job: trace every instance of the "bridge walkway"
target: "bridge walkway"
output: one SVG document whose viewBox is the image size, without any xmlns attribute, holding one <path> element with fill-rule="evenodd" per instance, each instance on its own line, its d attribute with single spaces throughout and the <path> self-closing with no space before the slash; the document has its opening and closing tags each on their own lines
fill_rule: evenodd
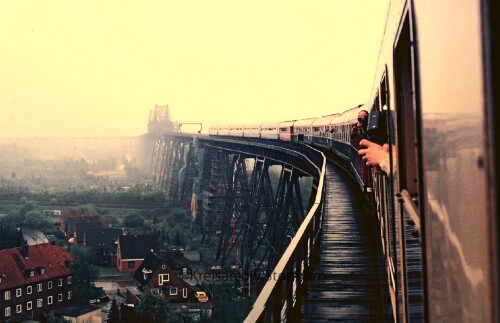
<svg viewBox="0 0 500 323">
<path fill-rule="evenodd" d="M 375 221 L 361 211 L 356 200 L 356 194 L 346 178 L 329 163 L 326 174 L 326 188 L 321 239 L 316 261 L 309 276 L 310 280 L 306 283 L 303 290 L 299 293 L 297 309 L 290 319 L 294 322 L 378 322 L 383 321 L 383 310 L 377 246 Z"/>
</svg>

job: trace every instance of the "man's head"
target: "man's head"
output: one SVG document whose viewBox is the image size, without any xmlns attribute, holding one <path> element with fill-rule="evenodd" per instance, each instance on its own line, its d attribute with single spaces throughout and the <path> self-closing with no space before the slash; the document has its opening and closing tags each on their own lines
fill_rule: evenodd
<svg viewBox="0 0 500 323">
<path fill-rule="evenodd" d="M 358 114 L 358 121 L 357 125 L 360 127 L 362 127 L 365 129 L 367 128 L 368 114 L 369 113 L 365 110 L 361 110 Z"/>
</svg>

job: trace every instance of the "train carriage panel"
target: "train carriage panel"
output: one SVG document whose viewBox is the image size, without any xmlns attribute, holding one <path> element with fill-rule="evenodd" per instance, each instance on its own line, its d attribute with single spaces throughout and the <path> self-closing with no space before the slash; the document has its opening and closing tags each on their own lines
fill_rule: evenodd
<svg viewBox="0 0 500 323">
<path fill-rule="evenodd" d="M 427 0 L 415 2 L 413 23 L 417 30 L 418 43 L 414 49 L 417 58 L 415 72 L 417 74 L 421 115 L 423 174 L 425 178 L 425 190 L 419 193 L 425 202 L 425 224 L 428 259 L 427 268 L 428 285 L 432 287 L 428 293 L 429 315 L 435 321 L 443 319 L 450 321 L 492 321 L 494 285 L 491 281 L 491 273 L 495 272 L 492 261 L 493 247 L 490 229 L 495 220 L 489 209 L 490 196 L 486 148 L 487 143 L 484 126 L 485 122 L 484 80 L 482 60 L 481 11 L 481 1 L 438 2 Z M 453 14 L 443 16 L 438 14 L 442 9 Z"/>
<path fill-rule="evenodd" d="M 279 123 L 278 127 L 279 131 L 279 139 L 282 140 L 286 141 L 290 141 L 293 139 L 294 131 L 294 126 L 295 120 L 291 121 L 287 121 Z"/>
<path fill-rule="evenodd" d="M 255 138 L 259 138 L 260 136 L 260 124 L 245 124 L 243 127 L 243 135 L 244 137 Z"/>
<path fill-rule="evenodd" d="M 214 126 L 209 127 L 209 135 L 213 135 L 214 136 L 218 135 L 218 131 L 219 127 L 218 125 Z"/>
<path fill-rule="evenodd" d="M 297 120 L 294 125 L 294 140 L 301 142 L 311 143 L 312 141 L 312 125 L 314 121 L 317 118 L 309 118 L 307 119 Z"/>
<path fill-rule="evenodd" d="M 263 139 L 273 139 L 277 140 L 279 137 L 278 128 L 279 122 L 265 122 L 260 125 L 260 137 Z"/>
<path fill-rule="evenodd" d="M 331 139 L 333 136 L 330 127 L 332 120 L 337 114 L 332 114 L 315 119 L 312 126 L 316 130 L 313 134 L 313 142 L 316 144 L 328 149 L 331 148 Z"/>
<path fill-rule="evenodd" d="M 235 124 L 229 126 L 229 136 L 243 137 L 243 129 L 244 125 L 242 124 Z"/>
</svg>

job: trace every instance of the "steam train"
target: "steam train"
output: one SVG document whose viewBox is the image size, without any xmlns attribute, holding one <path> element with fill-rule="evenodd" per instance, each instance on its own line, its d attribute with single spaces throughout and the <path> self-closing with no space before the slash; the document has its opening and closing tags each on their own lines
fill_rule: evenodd
<svg viewBox="0 0 500 323">
<path fill-rule="evenodd" d="M 497 168 L 500 148 L 495 133 L 499 113 L 497 88 L 499 83 L 499 21 L 492 18 L 500 13 L 498 2 L 487 0 L 454 1 L 408 0 L 392 0 L 389 7 L 372 90 L 368 103 L 341 113 L 311 119 L 249 125 L 212 126 L 209 133 L 214 136 L 237 136 L 301 142 L 329 150 L 349 164 L 358 183 L 372 199 L 379 226 L 394 321 L 500 322 L 500 261 L 499 172 Z M 373 167 L 368 174 L 350 141 L 350 130 L 361 109 L 369 111 L 371 123 L 368 127 L 370 138 L 380 144 L 389 143 L 391 171 L 386 174 Z"/>
</svg>

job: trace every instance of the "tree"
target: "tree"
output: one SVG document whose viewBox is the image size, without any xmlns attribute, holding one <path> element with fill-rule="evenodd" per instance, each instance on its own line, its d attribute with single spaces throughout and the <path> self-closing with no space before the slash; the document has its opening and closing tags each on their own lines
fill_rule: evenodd
<svg viewBox="0 0 500 323">
<path fill-rule="evenodd" d="M 23 216 L 27 214 L 26 213 L 30 211 L 34 211 L 37 209 L 37 205 L 36 202 L 32 201 L 27 201 L 23 203 L 19 211 L 19 214 Z"/>
<path fill-rule="evenodd" d="M 164 296 L 160 294 L 154 293 L 148 290 L 143 295 L 140 301 L 135 309 L 137 315 L 142 317 L 149 322 L 156 323 L 163 322 L 167 322 L 167 318 L 169 313 L 168 303 Z"/>
<path fill-rule="evenodd" d="M 32 201 L 23 201 L 22 205 L 15 216 L 15 220 L 17 224 L 17 225 L 23 223 L 24 223 L 25 217 L 28 212 L 37 210 L 37 206 L 36 202 Z"/>
<path fill-rule="evenodd" d="M 144 224 L 144 218 L 140 215 L 139 214 L 134 212 L 127 215 L 123 220 L 123 225 L 126 227 L 134 227 L 132 228 L 142 227 Z"/>
<path fill-rule="evenodd" d="M 177 227 L 176 234 L 174 240 L 174 245 L 179 246 L 181 246 L 182 245 L 182 241 L 180 237 L 179 230 Z"/>
<path fill-rule="evenodd" d="M 120 309 L 117 303 L 115 297 L 114 299 L 113 297 L 107 322 L 110 323 L 118 323 L 122 322 L 121 316 Z"/>
<path fill-rule="evenodd" d="M 28 211 L 25 216 L 23 224 L 27 227 L 29 228 L 38 229 L 43 228 L 48 226 L 49 224 L 48 220 L 38 211 Z"/>
<path fill-rule="evenodd" d="M 83 303 L 88 304 L 90 300 L 98 298 L 102 296 L 102 292 L 96 288 L 94 283 L 98 275 L 98 269 L 92 264 L 90 252 L 86 249 L 81 247 L 74 247 L 71 251 L 73 258 L 73 263 L 71 267 L 72 271 L 73 292 L 74 298 Z"/>
<path fill-rule="evenodd" d="M 79 211 L 83 211 L 81 212 L 87 211 L 91 213 L 92 215 L 96 215 L 98 214 L 97 210 L 93 204 L 82 204 L 78 206 Z"/>
</svg>

